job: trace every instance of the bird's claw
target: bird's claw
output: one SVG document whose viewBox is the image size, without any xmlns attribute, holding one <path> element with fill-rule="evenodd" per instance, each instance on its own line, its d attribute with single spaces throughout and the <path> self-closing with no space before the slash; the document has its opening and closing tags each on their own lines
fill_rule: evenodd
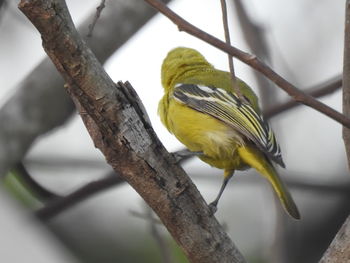
<svg viewBox="0 0 350 263">
<path fill-rule="evenodd" d="M 216 203 L 215 201 L 211 203 L 207 206 L 209 206 L 210 214 L 212 217 L 217 211 L 217 202 Z"/>
</svg>

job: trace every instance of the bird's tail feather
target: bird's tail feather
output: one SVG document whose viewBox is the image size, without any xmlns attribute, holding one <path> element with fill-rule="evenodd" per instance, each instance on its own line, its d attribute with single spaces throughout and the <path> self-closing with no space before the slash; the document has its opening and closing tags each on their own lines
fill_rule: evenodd
<svg viewBox="0 0 350 263">
<path fill-rule="evenodd" d="M 279 176 L 275 168 L 265 156 L 258 150 L 248 146 L 238 148 L 238 152 L 242 160 L 247 164 L 258 171 L 261 174 L 269 181 L 278 197 L 283 206 L 289 215 L 296 219 L 300 219 L 300 214 L 296 205 L 291 195 L 286 186 Z"/>
</svg>

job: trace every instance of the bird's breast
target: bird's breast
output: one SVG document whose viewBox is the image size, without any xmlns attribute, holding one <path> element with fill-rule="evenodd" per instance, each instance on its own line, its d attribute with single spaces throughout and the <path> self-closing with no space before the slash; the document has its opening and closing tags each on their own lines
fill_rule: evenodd
<svg viewBox="0 0 350 263">
<path fill-rule="evenodd" d="M 215 167 L 222 169 L 235 169 L 241 167 L 241 162 L 237 152 L 237 147 L 244 145 L 244 138 L 233 129 L 221 121 L 207 114 L 202 113 L 188 107 L 174 100 L 169 103 L 166 115 L 166 126 L 189 150 L 197 152 L 203 152 L 204 156 L 199 157 L 204 161 Z"/>
</svg>

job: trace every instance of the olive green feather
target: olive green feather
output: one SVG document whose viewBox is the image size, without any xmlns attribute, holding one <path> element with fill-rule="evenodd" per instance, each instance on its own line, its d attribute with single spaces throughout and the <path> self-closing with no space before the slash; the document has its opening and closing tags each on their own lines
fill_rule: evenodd
<svg viewBox="0 0 350 263">
<path fill-rule="evenodd" d="M 198 51 L 188 48 L 177 48 L 169 52 L 163 63 L 161 73 L 164 95 L 159 104 L 158 110 L 161 120 L 168 130 L 191 151 L 204 153 L 198 157 L 210 165 L 224 170 L 225 180 L 230 178 L 235 170 L 242 170 L 252 167 L 265 177 L 270 183 L 285 209 L 293 217 L 299 220 L 300 214 L 288 190 L 278 175 L 272 161 L 284 167 L 280 146 L 271 128 L 261 115 L 256 96 L 249 86 L 241 80 L 237 79 L 240 90 L 245 99 L 241 100 L 233 90 L 229 73 L 215 69 Z M 226 181 L 222 188 L 226 185 Z"/>
</svg>

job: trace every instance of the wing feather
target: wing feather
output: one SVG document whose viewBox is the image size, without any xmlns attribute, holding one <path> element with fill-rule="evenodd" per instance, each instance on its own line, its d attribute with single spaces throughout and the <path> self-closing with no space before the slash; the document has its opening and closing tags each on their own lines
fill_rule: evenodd
<svg viewBox="0 0 350 263">
<path fill-rule="evenodd" d="M 283 167 L 285 167 L 282 158 L 281 151 L 274 134 L 271 128 L 261 115 L 257 113 L 249 103 L 241 101 L 235 94 L 218 88 L 191 84 L 177 84 L 174 88 L 173 95 L 176 100 L 196 110 L 210 115 L 226 123 L 251 141 L 271 159 Z"/>
</svg>

